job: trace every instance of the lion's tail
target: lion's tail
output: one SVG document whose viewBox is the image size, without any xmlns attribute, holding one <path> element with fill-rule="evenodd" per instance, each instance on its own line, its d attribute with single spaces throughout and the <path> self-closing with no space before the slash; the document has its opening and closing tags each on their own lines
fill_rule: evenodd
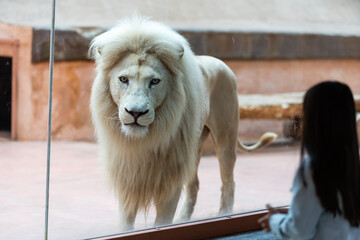
<svg viewBox="0 0 360 240">
<path fill-rule="evenodd" d="M 237 146 L 240 151 L 245 152 L 251 152 L 260 148 L 264 147 L 268 145 L 272 142 L 277 138 L 277 134 L 269 132 L 263 134 L 258 142 L 250 146 L 247 146 L 242 143 L 238 140 Z"/>
</svg>

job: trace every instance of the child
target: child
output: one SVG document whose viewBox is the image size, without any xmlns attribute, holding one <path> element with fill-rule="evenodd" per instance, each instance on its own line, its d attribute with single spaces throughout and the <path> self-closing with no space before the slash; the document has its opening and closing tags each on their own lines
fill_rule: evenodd
<svg viewBox="0 0 360 240">
<path fill-rule="evenodd" d="M 308 90 L 305 96 L 303 106 L 303 122 L 300 165 L 295 177 L 292 189 L 292 201 L 288 213 L 273 208 L 267 204 L 269 212 L 258 221 L 265 231 L 270 231 L 276 234 L 282 239 L 300 239 L 333 240 L 360 239 L 360 167 L 358 142 L 356 130 L 356 121 L 354 101 L 351 91 L 347 85 L 338 82 L 328 81 L 316 85 Z"/>
</svg>

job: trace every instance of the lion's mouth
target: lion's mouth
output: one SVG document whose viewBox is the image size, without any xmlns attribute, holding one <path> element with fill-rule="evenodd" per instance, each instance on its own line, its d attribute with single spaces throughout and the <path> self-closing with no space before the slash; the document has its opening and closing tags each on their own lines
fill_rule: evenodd
<svg viewBox="0 0 360 240">
<path fill-rule="evenodd" d="M 124 124 L 124 125 L 132 127 L 139 127 L 143 128 L 147 126 L 144 126 L 136 122 L 132 122 L 134 123 L 130 123 Z"/>
</svg>

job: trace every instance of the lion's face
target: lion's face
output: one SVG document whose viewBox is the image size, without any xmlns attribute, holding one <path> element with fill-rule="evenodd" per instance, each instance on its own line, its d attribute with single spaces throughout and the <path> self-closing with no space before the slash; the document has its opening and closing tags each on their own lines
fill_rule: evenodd
<svg viewBox="0 0 360 240">
<path fill-rule="evenodd" d="M 170 74 L 166 68 L 159 59 L 152 55 L 146 55 L 130 54 L 118 62 L 109 72 L 110 82 L 110 90 L 112 98 L 118 108 L 117 114 L 121 124 L 121 131 L 127 136 L 133 138 L 142 138 L 148 133 L 149 129 L 156 118 L 156 110 L 163 102 L 167 94 L 168 82 Z"/>
</svg>

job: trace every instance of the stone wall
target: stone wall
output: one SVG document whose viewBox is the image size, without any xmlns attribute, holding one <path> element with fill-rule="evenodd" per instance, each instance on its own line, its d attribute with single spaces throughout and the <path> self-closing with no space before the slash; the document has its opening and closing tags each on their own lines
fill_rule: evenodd
<svg viewBox="0 0 360 240">
<path fill-rule="evenodd" d="M 354 93 L 360 94 L 360 60 L 359 37 L 319 35 L 313 39 L 324 39 L 313 44 L 320 46 L 311 51 L 303 51 L 304 47 L 309 47 L 309 44 L 302 45 L 303 40 L 309 38 L 309 35 L 292 35 L 282 34 L 276 35 L 235 32 L 236 39 L 235 43 L 239 43 L 243 39 L 253 43 L 259 40 L 257 49 L 252 43 L 252 51 L 247 55 L 242 52 L 230 51 L 226 48 L 219 48 L 231 39 L 228 34 L 212 32 L 211 34 L 200 31 L 184 31 L 183 34 L 190 39 L 196 53 L 214 55 L 223 59 L 236 74 L 238 81 L 238 90 L 239 94 L 268 93 L 280 93 L 304 91 L 317 82 L 328 79 L 334 79 L 348 83 Z M 1 43 L 1 39 L 6 39 L 18 42 L 17 60 L 16 99 L 14 100 L 16 120 L 13 126 L 14 138 L 21 140 L 42 140 L 46 139 L 48 111 L 48 70 L 47 53 L 49 44 L 45 41 L 41 41 L 34 35 L 40 29 L 0 23 L 0 54 L 6 52 L 7 46 Z M 85 58 L 89 37 L 80 38 L 80 42 L 72 42 L 71 37 L 66 39 L 66 42 L 57 31 L 57 49 L 59 50 L 54 67 L 54 88 L 52 134 L 54 140 L 90 140 L 94 139 L 89 110 L 89 99 L 91 86 L 95 75 L 94 70 L 94 63 Z M 280 49 L 285 45 L 280 42 L 290 38 L 297 39 L 298 48 L 291 50 L 291 44 L 286 52 Z M 71 35 L 78 36 L 79 29 L 74 30 L 67 30 L 67 36 Z M 41 29 L 48 35 L 48 30 Z M 271 125 L 267 130 L 272 132 Z M 73 52 L 78 52 L 75 58 Z"/>
<path fill-rule="evenodd" d="M 56 140 L 93 140 L 94 132 L 91 122 L 91 118 L 89 110 L 89 101 L 92 82 L 95 76 L 94 69 L 94 63 L 86 61 L 72 61 L 70 62 L 57 62 L 54 64 L 53 79 L 53 103 L 52 126 L 52 138 Z M 32 64 L 31 78 L 32 94 L 31 102 L 33 106 L 32 117 L 33 121 L 38 122 L 38 128 L 28 131 L 28 134 L 19 134 L 19 139 L 24 140 L 42 140 L 46 136 L 48 103 L 47 94 L 48 91 L 49 65 L 46 61 L 45 63 L 40 63 Z"/>
<path fill-rule="evenodd" d="M 16 73 L 13 82 L 15 97 L 12 102 L 12 113 L 15 117 L 12 127 L 12 135 L 13 139 L 22 140 L 46 140 L 48 118 L 49 62 L 34 63 L 31 59 L 32 51 L 32 28 L 14 25 L 0 23 L 0 55 L 14 57 L 18 60 L 12 62 L 16 67 Z M 56 62 L 54 66 L 53 111 L 52 131 L 53 139 L 89 140 L 93 140 L 93 131 L 88 107 L 89 103 L 90 88 L 94 77 L 93 63 L 88 61 L 74 61 L 64 62 Z M 14 53 L 7 53 L 8 45 L 4 44 L 5 40 L 18 42 L 18 51 Z"/>
</svg>

